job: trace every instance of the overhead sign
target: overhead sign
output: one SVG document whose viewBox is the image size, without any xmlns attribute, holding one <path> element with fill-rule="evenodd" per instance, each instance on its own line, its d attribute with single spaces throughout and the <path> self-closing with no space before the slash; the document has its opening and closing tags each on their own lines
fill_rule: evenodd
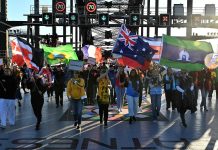
<svg viewBox="0 0 218 150">
<path fill-rule="evenodd" d="M 78 61 L 72 60 L 69 64 L 69 65 L 68 69 L 71 70 L 78 71 L 82 71 L 84 63 L 83 65 L 83 61 Z"/>
<path fill-rule="evenodd" d="M 89 13 L 96 13 L 97 7 L 97 5 L 95 1 L 90 1 L 86 3 L 86 11 Z"/>
<path fill-rule="evenodd" d="M 57 0 L 55 3 L 55 12 L 58 13 L 66 13 L 66 1 L 64 0 Z"/>
</svg>

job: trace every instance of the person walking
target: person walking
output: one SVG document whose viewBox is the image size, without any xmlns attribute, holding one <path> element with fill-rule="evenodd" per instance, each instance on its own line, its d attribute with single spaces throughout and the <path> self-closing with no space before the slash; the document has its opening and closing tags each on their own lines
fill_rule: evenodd
<svg viewBox="0 0 218 150">
<path fill-rule="evenodd" d="M 42 118 L 42 109 L 44 102 L 44 93 L 46 92 L 48 84 L 44 81 L 43 76 L 36 73 L 34 73 L 32 77 L 28 80 L 27 85 L 31 92 L 31 103 L 35 117 L 36 117 L 37 121 L 35 128 L 35 130 L 39 130 L 40 129 L 40 125 Z"/>
<path fill-rule="evenodd" d="M 15 113 L 16 115 L 15 108 L 15 102 L 17 86 L 17 81 L 13 74 L 11 69 L 9 68 L 5 68 L 4 71 L 4 75 L 1 76 L 0 81 L 0 112 L 1 128 L 6 128 L 6 122 L 8 117 L 9 123 L 11 125 L 15 125 Z"/>
<path fill-rule="evenodd" d="M 187 126 L 185 118 L 185 113 L 189 108 L 192 112 L 193 111 L 195 110 L 194 101 L 195 96 L 194 95 L 194 86 L 193 79 L 184 71 L 182 71 L 180 76 L 176 82 L 176 88 L 178 92 L 177 103 L 177 109 L 180 114 L 180 116 L 182 123 L 184 127 L 188 127 Z"/>
<path fill-rule="evenodd" d="M 212 84 L 211 74 L 208 69 L 205 69 L 201 71 L 199 77 L 199 87 L 201 91 L 202 99 L 200 106 L 201 111 L 204 108 L 205 111 L 208 111 L 207 107 L 207 103 L 206 100 L 210 90 L 211 90 Z"/>
<path fill-rule="evenodd" d="M 122 112 L 123 102 L 124 104 L 124 98 L 125 90 L 124 83 L 126 79 L 126 75 L 124 71 L 124 68 L 123 67 L 119 67 L 116 75 L 115 88 L 116 96 L 117 100 L 117 104 L 118 112 Z"/>
<path fill-rule="evenodd" d="M 103 68 L 102 70 L 101 68 L 100 75 L 97 79 L 98 83 L 98 92 L 97 96 L 99 108 L 100 122 L 101 125 L 103 122 L 103 115 L 104 117 L 104 126 L 107 127 L 108 115 L 108 109 L 110 101 L 110 89 L 108 88 L 111 88 L 111 83 L 109 78 L 108 75 L 107 69 Z"/>
<path fill-rule="evenodd" d="M 79 73 L 78 71 L 74 71 L 74 77 L 69 80 L 67 84 L 67 95 L 70 100 L 72 111 L 73 109 L 74 121 L 74 127 L 76 127 L 76 129 L 80 130 L 81 128 L 82 114 L 83 102 L 82 98 L 85 94 L 85 83 L 83 78 L 79 77 Z"/>
<path fill-rule="evenodd" d="M 64 83 L 65 81 L 64 76 L 65 78 L 65 74 L 63 70 L 60 65 L 56 67 L 58 68 L 54 71 L 54 86 L 55 94 L 56 104 L 56 108 L 60 107 L 59 106 L 59 103 L 62 107 L 63 105 L 63 94 L 65 86 Z"/>
<path fill-rule="evenodd" d="M 157 116 L 158 118 L 159 114 L 161 108 L 161 104 L 162 88 L 161 84 L 162 82 L 162 77 L 161 77 L 159 68 L 155 63 L 151 70 L 151 76 L 149 81 L 150 93 L 152 109 L 153 119 L 153 121 L 157 121 Z"/>
<path fill-rule="evenodd" d="M 126 85 L 127 83 L 125 83 L 125 86 L 127 86 L 126 92 L 126 96 L 128 104 L 129 120 L 129 124 L 132 124 L 132 121 L 136 121 L 136 118 L 135 117 L 137 113 L 139 99 L 140 83 L 140 78 L 137 74 L 136 70 L 134 69 L 133 68 L 130 72 L 129 78 L 127 78 L 128 85 L 128 86 Z"/>
<path fill-rule="evenodd" d="M 167 104 L 166 110 L 168 110 L 172 105 L 172 110 L 175 110 L 176 107 L 175 102 L 175 97 L 176 85 L 175 78 L 173 74 L 173 72 L 171 68 L 167 68 L 167 72 L 164 76 L 163 78 L 164 88 L 166 100 L 166 104 Z"/>
</svg>

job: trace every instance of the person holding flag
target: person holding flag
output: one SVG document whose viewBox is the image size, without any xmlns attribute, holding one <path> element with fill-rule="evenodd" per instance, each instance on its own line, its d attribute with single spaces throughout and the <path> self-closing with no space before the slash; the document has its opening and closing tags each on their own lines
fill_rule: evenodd
<svg viewBox="0 0 218 150">
<path fill-rule="evenodd" d="M 39 130 L 40 129 L 40 125 L 42 118 L 42 109 L 44 102 L 44 94 L 46 90 L 48 85 L 43 78 L 43 76 L 34 71 L 33 73 L 27 82 L 27 86 L 31 91 L 31 103 L 35 117 L 37 118 L 37 122 L 36 125 L 35 130 Z"/>
</svg>

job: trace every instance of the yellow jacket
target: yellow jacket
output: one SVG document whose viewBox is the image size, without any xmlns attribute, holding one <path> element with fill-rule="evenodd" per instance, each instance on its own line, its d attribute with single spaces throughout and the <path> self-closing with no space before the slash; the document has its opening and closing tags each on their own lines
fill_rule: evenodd
<svg viewBox="0 0 218 150">
<path fill-rule="evenodd" d="M 77 79 L 73 78 L 69 80 L 67 84 L 67 96 L 73 99 L 77 99 L 80 100 L 82 96 L 86 95 L 85 94 L 85 84 L 84 79 L 80 78 Z M 78 82 L 73 82 L 76 81 Z"/>
</svg>

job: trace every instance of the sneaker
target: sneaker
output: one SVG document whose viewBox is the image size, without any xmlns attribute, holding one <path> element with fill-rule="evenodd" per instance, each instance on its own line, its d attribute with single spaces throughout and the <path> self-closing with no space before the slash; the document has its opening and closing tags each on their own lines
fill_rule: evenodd
<svg viewBox="0 0 218 150">
<path fill-rule="evenodd" d="M 130 117 L 129 120 L 129 124 L 132 124 L 132 117 Z"/>
<path fill-rule="evenodd" d="M 142 108 L 140 107 L 138 107 L 138 112 L 142 113 L 140 112 L 142 112 Z"/>
<path fill-rule="evenodd" d="M 104 127 L 107 127 L 107 123 L 104 123 Z"/>
<path fill-rule="evenodd" d="M 132 121 L 136 121 L 136 117 L 134 115 L 132 119 L 134 120 Z"/>
<path fill-rule="evenodd" d="M 183 122 L 182 121 L 182 124 L 186 129 L 187 125 L 187 124 Z"/>
<path fill-rule="evenodd" d="M 37 124 L 35 128 L 35 130 L 40 130 L 40 124 Z"/>
<path fill-rule="evenodd" d="M 82 130 L 81 129 L 80 125 L 77 125 L 76 129 L 78 130 Z"/>
<path fill-rule="evenodd" d="M 76 127 L 78 123 L 76 121 L 74 124 L 74 127 Z"/>
</svg>

